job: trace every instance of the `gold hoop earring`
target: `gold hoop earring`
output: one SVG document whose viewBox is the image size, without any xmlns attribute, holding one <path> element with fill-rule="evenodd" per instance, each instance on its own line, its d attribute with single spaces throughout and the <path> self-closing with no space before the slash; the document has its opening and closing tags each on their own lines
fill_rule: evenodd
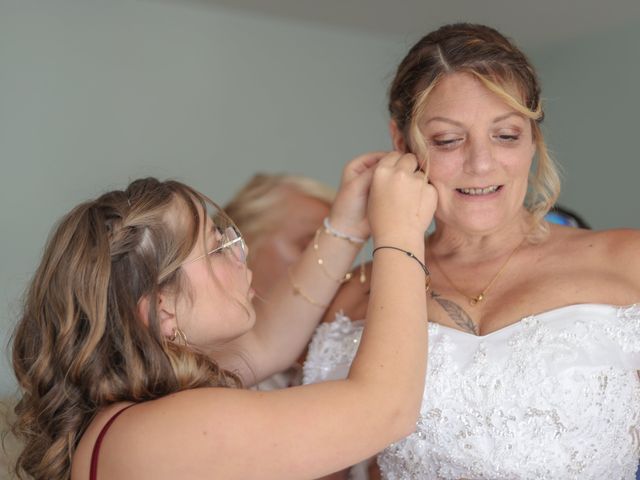
<svg viewBox="0 0 640 480">
<path fill-rule="evenodd" d="M 180 345 L 186 346 L 188 343 L 186 335 L 179 327 L 173 327 L 172 332 L 172 336 L 168 337 L 169 341 L 174 342 L 175 342 Z"/>
</svg>

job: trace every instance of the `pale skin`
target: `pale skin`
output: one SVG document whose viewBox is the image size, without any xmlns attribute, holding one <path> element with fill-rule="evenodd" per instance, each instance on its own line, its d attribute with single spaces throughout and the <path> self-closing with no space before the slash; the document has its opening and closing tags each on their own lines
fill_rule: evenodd
<svg viewBox="0 0 640 480">
<path fill-rule="evenodd" d="M 269 392 L 216 388 L 192 389 L 137 405 L 123 413 L 111 427 L 101 447 L 98 474 L 100 480 L 127 478 L 148 479 L 260 478 L 269 479 L 294 479 L 318 477 L 358 461 L 413 430 L 424 385 L 426 349 L 426 310 L 423 272 L 414 261 L 387 251 L 377 257 L 373 267 L 368 323 L 356 358 L 347 380 Z M 295 359 L 323 311 L 293 293 L 285 281 L 275 289 L 274 300 L 257 323 L 251 306 L 250 272 L 229 255 L 201 255 L 217 246 L 214 237 L 209 234 L 210 244 L 196 245 L 183 267 L 195 293 L 193 302 L 182 302 L 167 292 L 160 295 L 159 305 L 162 331 L 169 337 L 178 320 L 194 349 L 218 351 L 223 344 L 243 351 L 255 363 L 250 370 L 232 355 L 222 360 L 246 378 L 255 373 L 258 380 L 275 372 Z M 436 193 L 415 171 L 416 160 L 410 155 L 376 153 L 360 157 L 346 167 L 341 189 L 331 214 L 335 226 L 357 235 L 367 235 L 369 227 L 376 244 L 396 245 L 424 258 L 423 234 L 435 211 Z M 109 418 L 127 403 L 118 403 L 100 410 L 82 437 L 72 461 L 72 479 L 88 479 L 89 464 L 96 437 Z M 319 301 L 328 302 L 337 288 L 313 264 L 316 256 L 308 248 L 293 269 L 297 281 Z M 336 272 L 346 271 L 356 252 L 342 252 L 333 244 Z M 149 307 L 142 298 L 139 312 L 142 322 Z M 394 316 L 399 310 L 403 314 L 402 329 Z M 325 247 L 341 240 L 327 237 Z M 363 218 L 368 196 L 368 221 Z M 404 277 L 402 286 L 391 279 Z M 351 207 L 340 210 L 340 201 Z M 225 284 L 226 291 L 215 290 Z M 335 445 L 348 445 L 336 450 Z"/>
<path fill-rule="evenodd" d="M 484 336 L 505 328 L 528 316 L 575 304 L 606 304 L 624 306 L 640 302 L 640 231 L 629 229 L 594 231 L 551 225 L 549 236 L 541 242 L 532 244 L 524 240 L 530 215 L 523 207 L 527 178 L 535 148 L 530 122 L 466 73 L 455 73 L 445 78 L 432 92 L 419 127 L 429 146 L 430 161 L 429 180 L 438 192 L 438 206 L 435 214 L 436 230 L 425 243 L 427 263 L 431 271 L 431 290 L 427 300 L 429 321 L 473 335 Z M 325 315 L 324 321 L 333 321 L 336 312 L 341 310 L 353 320 L 366 317 L 369 287 L 352 282 L 341 289 Z M 516 248 L 515 253 L 488 292 L 484 301 L 471 305 L 469 297 L 478 295 L 490 282 Z M 406 140 L 392 121 L 390 128 L 395 149 L 406 152 Z M 477 196 L 464 195 L 459 189 L 478 189 L 500 185 L 498 192 Z M 442 275 L 442 269 L 455 286 Z"/>
</svg>

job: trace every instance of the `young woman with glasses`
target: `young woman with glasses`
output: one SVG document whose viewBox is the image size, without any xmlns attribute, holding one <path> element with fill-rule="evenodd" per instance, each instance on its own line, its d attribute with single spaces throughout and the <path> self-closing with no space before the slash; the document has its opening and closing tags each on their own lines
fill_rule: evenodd
<svg viewBox="0 0 640 480">
<path fill-rule="evenodd" d="M 13 337 L 13 363 L 21 393 L 14 429 L 25 445 L 17 464 L 18 473 L 37 479 L 249 479 L 315 478 L 352 464 L 413 430 L 424 386 L 427 335 L 423 236 L 435 209 L 435 192 L 423 179 L 413 155 L 375 153 L 358 157 L 345 168 L 339 193 L 316 248 L 309 247 L 258 313 L 252 305 L 251 272 L 246 266 L 247 247 L 231 220 L 202 194 L 179 182 L 144 179 L 75 207 L 55 228 L 25 298 L 23 312 Z M 378 250 L 374 264 L 369 319 L 358 355 L 346 380 L 269 392 L 240 389 L 290 365 L 300 353 L 360 248 L 358 241 L 371 233 Z"/>
</svg>

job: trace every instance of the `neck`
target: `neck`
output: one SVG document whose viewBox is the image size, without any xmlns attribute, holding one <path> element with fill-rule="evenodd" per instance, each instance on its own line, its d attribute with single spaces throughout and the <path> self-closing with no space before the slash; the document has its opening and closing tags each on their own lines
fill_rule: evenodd
<svg viewBox="0 0 640 480">
<path fill-rule="evenodd" d="M 531 214 L 523 208 L 518 216 L 507 224 L 491 231 L 483 232 L 470 232 L 448 225 L 436 220 L 436 231 L 428 238 L 428 247 L 430 254 L 440 258 L 451 258 L 456 257 L 464 262 L 474 262 L 479 261 L 483 262 L 509 254 L 522 243 L 530 230 Z"/>
</svg>

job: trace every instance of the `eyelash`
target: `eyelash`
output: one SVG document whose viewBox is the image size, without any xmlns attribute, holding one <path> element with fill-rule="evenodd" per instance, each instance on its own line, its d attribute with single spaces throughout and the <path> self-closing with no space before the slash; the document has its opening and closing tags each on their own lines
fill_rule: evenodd
<svg viewBox="0 0 640 480">
<path fill-rule="evenodd" d="M 514 142 L 516 141 L 521 137 L 517 134 L 510 134 L 512 135 L 506 134 L 503 134 L 495 136 L 501 141 L 508 142 Z"/>
<path fill-rule="evenodd" d="M 457 146 L 466 139 L 463 137 L 457 137 L 455 138 L 447 139 L 443 140 L 433 139 L 430 143 L 437 148 L 444 150 L 451 150 L 457 147 Z M 521 134 L 499 134 L 492 137 L 502 143 L 513 143 L 519 140 Z"/>
<path fill-rule="evenodd" d="M 437 148 L 445 150 L 449 150 L 455 148 L 460 142 L 465 139 L 461 137 L 457 137 L 459 138 L 455 138 L 443 140 L 439 140 L 435 139 L 430 142 Z"/>
</svg>

